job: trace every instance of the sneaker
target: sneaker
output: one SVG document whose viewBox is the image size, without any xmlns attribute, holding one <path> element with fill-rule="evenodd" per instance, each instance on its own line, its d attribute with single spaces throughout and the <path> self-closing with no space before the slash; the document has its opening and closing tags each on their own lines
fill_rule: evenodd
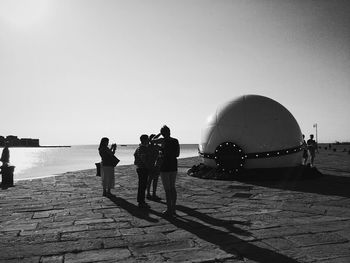
<svg viewBox="0 0 350 263">
<path fill-rule="evenodd" d="M 152 200 L 152 196 L 149 194 L 147 194 L 146 197 L 147 199 Z"/>
</svg>

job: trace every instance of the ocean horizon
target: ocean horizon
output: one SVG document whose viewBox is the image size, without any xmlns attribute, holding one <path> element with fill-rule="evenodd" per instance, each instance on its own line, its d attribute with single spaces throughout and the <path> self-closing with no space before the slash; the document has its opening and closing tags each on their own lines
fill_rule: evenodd
<svg viewBox="0 0 350 263">
<path fill-rule="evenodd" d="M 53 176 L 69 172 L 90 169 L 95 169 L 95 163 L 100 162 L 100 157 L 98 153 L 98 145 L 73 145 L 69 147 L 10 147 L 10 161 L 11 165 L 15 166 L 14 177 L 14 181 L 33 179 Z M 133 164 L 134 160 L 133 154 L 138 145 L 139 144 L 121 144 L 117 146 L 116 156 L 121 160 L 118 165 L 128 165 Z M 198 144 L 180 144 L 180 158 L 192 157 L 198 155 Z"/>
</svg>

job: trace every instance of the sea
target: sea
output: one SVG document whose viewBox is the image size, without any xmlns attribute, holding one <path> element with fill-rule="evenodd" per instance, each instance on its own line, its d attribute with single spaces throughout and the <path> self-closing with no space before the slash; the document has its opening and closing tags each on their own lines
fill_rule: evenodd
<svg viewBox="0 0 350 263">
<path fill-rule="evenodd" d="M 93 169 L 95 168 L 95 163 L 100 162 L 100 157 L 98 153 L 98 145 L 76 145 L 69 147 L 22 147 L 10 148 L 10 161 L 11 165 L 15 166 L 14 177 L 14 181 L 33 179 L 53 176 L 68 172 L 80 170 Z M 116 155 L 120 161 L 118 165 L 129 165 L 134 163 L 134 157 L 133 155 L 138 145 L 118 145 L 116 152 Z M 180 144 L 180 158 L 198 156 L 198 144 Z"/>
</svg>

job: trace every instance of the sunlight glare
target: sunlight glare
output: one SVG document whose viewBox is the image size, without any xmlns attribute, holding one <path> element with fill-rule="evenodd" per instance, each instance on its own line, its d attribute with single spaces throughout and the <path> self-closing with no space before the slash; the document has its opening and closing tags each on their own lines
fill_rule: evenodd
<svg viewBox="0 0 350 263">
<path fill-rule="evenodd" d="M 50 149 L 42 148 L 10 148 L 10 163 L 16 167 L 15 172 L 16 174 L 20 174 L 24 171 L 29 169 L 33 167 L 40 166 L 44 163 L 45 159 L 45 153 Z"/>
</svg>

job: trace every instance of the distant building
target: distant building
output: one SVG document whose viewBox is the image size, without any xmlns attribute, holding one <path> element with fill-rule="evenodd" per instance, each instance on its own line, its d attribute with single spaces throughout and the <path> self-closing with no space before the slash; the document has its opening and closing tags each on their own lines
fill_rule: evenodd
<svg viewBox="0 0 350 263">
<path fill-rule="evenodd" d="M 25 138 L 21 138 L 20 140 L 20 144 L 21 146 L 32 147 L 38 147 L 39 145 L 39 139 Z"/>
<path fill-rule="evenodd" d="M 8 141 L 9 146 L 19 146 L 20 141 L 19 140 L 17 136 L 12 135 L 8 135 L 6 138 L 7 143 Z"/>
<path fill-rule="evenodd" d="M 10 147 L 38 147 L 40 146 L 39 139 L 27 138 L 18 138 L 17 136 L 11 135 L 9 135 L 5 138 L 4 136 L 0 136 L 0 147 L 2 147 L 6 144 L 4 143 L 7 142 Z"/>
</svg>

